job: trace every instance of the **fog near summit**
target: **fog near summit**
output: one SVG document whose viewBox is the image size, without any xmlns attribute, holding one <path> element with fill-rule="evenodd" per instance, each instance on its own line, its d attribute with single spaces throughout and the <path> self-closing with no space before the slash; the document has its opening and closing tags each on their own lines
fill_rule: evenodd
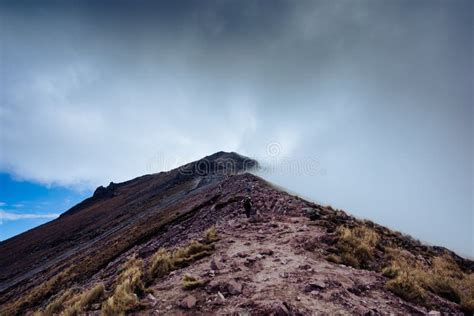
<svg viewBox="0 0 474 316">
<path fill-rule="evenodd" d="M 300 195 L 410 234 L 423 241 L 448 247 L 464 255 L 474 256 L 473 225 L 473 3 L 468 1 L 185 1 L 177 4 L 142 1 L 137 5 L 127 1 L 0 2 L 1 73 L 0 80 L 0 169 L 20 179 L 81 190 L 175 167 L 221 150 L 233 151 L 259 159 L 265 165 L 274 166 L 261 174 L 266 178 Z M 294 167 L 283 171 L 282 163 Z"/>
</svg>

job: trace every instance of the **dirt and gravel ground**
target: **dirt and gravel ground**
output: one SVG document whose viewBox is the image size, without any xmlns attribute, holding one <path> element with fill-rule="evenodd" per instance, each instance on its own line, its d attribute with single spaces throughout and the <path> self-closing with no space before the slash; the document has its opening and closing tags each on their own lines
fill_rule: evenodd
<svg viewBox="0 0 474 316">
<path fill-rule="evenodd" d="M 198 262 L 189 267 L 176 271 L 152 286 L 153 294 L 145 298 L 145 303 L 150 306 L 148 311 L 158 315 L 164 314 L 266 314 L 284 315 L 289 314 L 339 313 L 352 314 L 428 313 L 427 310 L 406 302 L 384 289 L 385 279 L 377 273 L 327 262 L 318 251 L 305 250 L 305 242 L 316 242 L 324 234 L 324 230 L 312 225 L 307 218 L 279 216 L 277 217 L 266 217 L 257 223 L 251 223 L 242 217 L 229 220 L 218 228 L 221 239 L 216 245 L 217 249 L 213 255 Z M 182 290 L 182 280 L 185 273 L 197 277 L 204 282 L 203 286 L 191 291 Z M 184 303 L 195 298 L 195 302 L 189 307 L 183 307 Z"/>
</svg>

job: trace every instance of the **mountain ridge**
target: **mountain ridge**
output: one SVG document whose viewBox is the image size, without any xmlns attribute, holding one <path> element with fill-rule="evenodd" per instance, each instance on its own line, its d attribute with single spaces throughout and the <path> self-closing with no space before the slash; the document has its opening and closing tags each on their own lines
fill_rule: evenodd
<svg viewBox="0 0 474 316">
<path fill-rule="evenodd" d="M 312 311 L 329 312 L 341 311 L 387 313 L 427 313 L 431 307 L 452 314 L 470 307 L 463 289 L 445 293 L 421 284 L 412 285 L 423 297 L 423 302 L 396 292 L 395 282 L 402 274 L 395 272 L 393 278 L 385 276 L 386 269 L 392 269 L 398 258 L 403 258 L 407 265 L 415 263 L 427 268 L 423 275 L 427 279 L 439 260 L 445 259 L 463 280 L 472 275 L 473 263 L 443 248 L 424 245 L 413 239 L 371 222 L 356 219 L 342 211 L 308 201 L 283 191 L 261 178 L 245 172 L 258 167 L 258 161 L 234 153 L 219 152 L 170 171 L 140 177 L 120 183 L 98 188 L 87 203 L 76 205 L 55 220 L 0 244 L 0 314 L 22 314 L 33 311 L 47 312 L 50 305 L 64 296 L 101 286 L 102 305 L 88 303 L 78 311 L 99 314 L 117 305 L 121 274 L 127 265 L 139 263 L 133 270 L 143 272 L 140 278 L 144 288 L 130 294 L 138 301 L 123 312 L 143 311 L 149 313 L 235 313 L 245 310 L 256 313 L 308 314 Z M 200 259 L 181 258 L 170 273 L 151 278 L 149 274 L 160 251 L 174 255 L 193 244 L 192 240 L 200 241 L 204 251 L 198 252 Z M 204 282 L 191 292 L 182 289 L 176 282 L 188 274 L 198 276 Z M 251 197 L 254 210 L 259 211 L 256 219 L 245 219 L 241 202 L 247 196 Z M 213 226 L 219 238 L 208 245 L 200 235 Z M 66 311 L 74 295 L 62 301 L 56 312 Z M 183 301 L 190 295 L 197 301 L 183 307 Z M 151 297 L 166 297 L 166 303 L 154 302 Z M 372 295 L 373 300 L 369 305 L 362 302 Z M 285 288 L 291 295 L 280 292 L 279 288 Z M 237 288 L 229 291 L 229 284 Z"/>
</svg>

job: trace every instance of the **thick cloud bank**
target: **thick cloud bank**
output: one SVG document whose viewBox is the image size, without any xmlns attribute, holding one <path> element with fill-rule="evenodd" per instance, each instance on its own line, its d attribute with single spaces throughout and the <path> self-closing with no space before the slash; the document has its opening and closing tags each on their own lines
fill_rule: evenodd
<svg viewBox="0 0 474 316">
<path fill-rule="evenodd" d="M 262 159 L 269 165 L 284 163 L 293 167 L 265 172 L 268 178 L 294 191 L 316 200 L 345 208 L 357 215 L 370 218 L 430 242 L 448 246 L 465 254 L 473 254 L 473 51 L 473 3 L 468 1 L 184 1 L 167 3 L 122 1 L 2 1 L 0 5 L 1 38 L 0 93 L 0 169 L 21 178 L 43 183 L 88 188 L 170 168 L 220 150 L 235 151 Z"/>
</svg>

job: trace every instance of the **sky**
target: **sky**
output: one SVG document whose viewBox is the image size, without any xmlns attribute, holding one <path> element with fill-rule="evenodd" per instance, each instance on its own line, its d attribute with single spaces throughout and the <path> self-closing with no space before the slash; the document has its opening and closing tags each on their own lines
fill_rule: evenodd
<svg viewBox="0 0 474 316">
<path fill-rule="evenodd" d="M 58 186 L 46 186 L 42 184 L 19 180 L 6 173 L 0 173 L 0 240 L 4 240 L 19 233 L 30 229 L 58 217 L 61 213 L 90 195 L 86 190 L 80 191 Z"/>
<path fill-rule="evenodd" d="M 356 216 L 369 219 L 411 235 L 425 242 L 448 247 L 463 255 L 474 256 L 473 179 L 473 2 L 457 0 L 344 1 L 209 1 L 10 1 L 0 0 L 0 216 L 0 240 L 51 219 L 93 192 L 95 187 L 169 169 L 221 150 L 234 151 L 259 159 L 265 167 L 262 176 L 306 198 L 344 210 Z M 23 217 L 9 214 L 44 215 Z M 43 202 L 50 206 L 38 207 Z"/>
</svg>

